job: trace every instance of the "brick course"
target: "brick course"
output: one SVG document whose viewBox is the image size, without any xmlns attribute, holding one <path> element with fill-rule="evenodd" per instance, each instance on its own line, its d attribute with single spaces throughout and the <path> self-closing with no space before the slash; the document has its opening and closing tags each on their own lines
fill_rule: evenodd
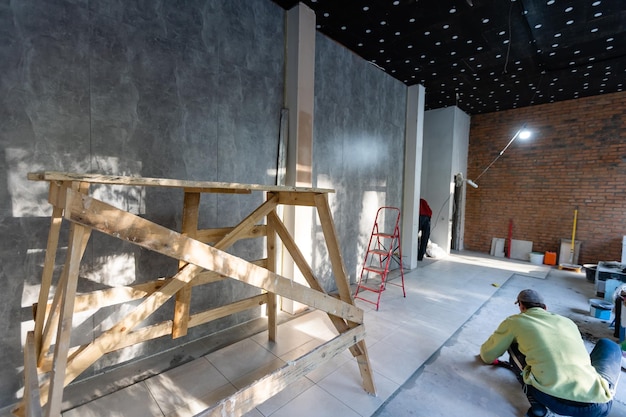
<svg viewBox="0 0 626 417">
<path fill-rule="evenodd" d="M 467 188 L 464 241 L 465 249 L 489 253 L 492 237 L 507 238 L 510 220 L 513 225 L 513 239 L 533 241 L 533 251 L 542 252 L 548 251 L 559 252 L 561 238 L 571 239 L 574 211 L 578 207 L 576 239 L 582 241 L 578 264 L 621 259 L 622 237 L 626 235 L 626 92 L 604 95 L 473 116 L 471 120 L 468 161 L 468 178 L 475 179 L 494 159 L 515 133 L 525 122 L 534 135 L 527 141 L 517 139 L 478 181 L 479 189 Z"/>
</svg>

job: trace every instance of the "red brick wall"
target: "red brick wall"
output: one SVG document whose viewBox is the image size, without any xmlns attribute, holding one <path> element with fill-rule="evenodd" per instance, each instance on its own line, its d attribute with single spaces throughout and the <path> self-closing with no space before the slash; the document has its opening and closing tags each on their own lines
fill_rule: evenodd
<svg viewBox="0 0 626 417">
<path fill-rule="evenodd" d="M 478 190 L 467 186 L 466 215 L 464 239 L 465 249 L 489 253 L 492 237 L 507 238 L 510 219 L 513 225 L 513 239 L 533 241 L 533 251 L 541 252 L 550 251 L 559 253 L 561 238 L 571 239 L 575 208 L 578 207 L 576 239 L 582 241 L 578 264 L 621 259 L 622 237 L 626 235 L 626 92 L 605 95 L 473 116 L 471 122 L 468 162 L 468 178 L 475 179 L 496 157 L 524 122 L 533 132 L 531 139 L 524 141 L 517 139 L 478 181 Z"/>
</svg>

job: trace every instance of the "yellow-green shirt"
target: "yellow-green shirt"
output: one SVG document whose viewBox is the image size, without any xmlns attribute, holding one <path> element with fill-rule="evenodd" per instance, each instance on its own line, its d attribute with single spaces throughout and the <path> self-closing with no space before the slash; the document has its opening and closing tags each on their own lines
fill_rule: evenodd
<svg viewBox="0 0 626 417">
<path fill-rule="evenodd" d="M 480 357 L 487 363 L 491 363 L 503 354 L 513 342 L 517 342 L 520 352 L 525 355 L 527 364 L 522 373 L 524 382 L 547 394 L 563 399 L 588 403 L 604 403 L 610 401 L 612 396 L 609 390 L 609 384 L 598 374 L 593 366 L 576 324 L 568 318 L 549 312 L 541 308 L 531 308 L 522 313 L 513 315 L 504 320 L 486 342 L 481 346 Z"/>
</svg>

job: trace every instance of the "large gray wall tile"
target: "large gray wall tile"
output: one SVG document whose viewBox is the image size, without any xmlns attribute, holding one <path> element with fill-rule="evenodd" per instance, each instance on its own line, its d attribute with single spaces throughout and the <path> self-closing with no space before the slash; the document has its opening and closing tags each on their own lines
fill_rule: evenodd
<svg viewBox="0 0 626 417">
<path fill-rule="evenodd" d="M 270 0 L 108 1 L 68 0 L 25 0 L 0 4 L 0 158 L 4 163 L 0 175 L 0 278 L 4 291 L 0 311 L 2 318 L 0 348 L 0 409 L 14 403 L 20 395 L 24 331 L 32 328 L 31 304 L 37 300 L 50 215 L 46 185 L 25 180 L 28 172 L 42 170 L 90 172 L 215 181 L 274 184 L 276 177 L 280 115 L 283 104 L 284 11 Z M 403 159 L 405 86 L 318 34 L 315 71 L 314 186 L 337 188 L 330 201 L 348 271 L 353 279 L 362 256 L 363 240 L 369 236 L 374 207 L 364 206 L 365 196 L 375 193 L 377 203 L 401 205 Z M 146 281 L 175 273 L 178 262 L 95 232 L 87 248 L 82 268 L 79 292 Z M 100 198 L 170 228 L 180 230 L 182 191 L 96 186 L 92 191 Z M 259 316 L 258 308 L 191 329 L 187 337 L 174 341 L 166 337 L 108 355 L 85 372 L 81 378 L 97 374 L 131 358 L 151 355 Z M 263 200 L 263 196 L 202 196 L 200 228 L 230 226 L 240 221 Z M 259 291 L 238 282 L 224 282 L 212 287 L 193 289 L 192 309 L 220 305 L 227 299 L 246 297 Z M 121 318 L 128 307 L 116 306 L 80 316 L 72 340 L 81 344 L 112 324 L 110 315 Z M 329 290 L 334 289 L 327 255 L 321 243 L 315 247 L 314 267 Z M 265 256 L 262 243 L 243 241 L 228 250 L 238 256 L 253 260 Z M 172 302 L 159 309 L 149 323 L 172 317 Z M 67 224 L 61 234 L 61 246 L 67 245 Z M 314 229 L 311 238 L 321 239 L 321 230 Z M 65 254 L 61 247 L 57 262 L 61 265 Z"/>
</svg>

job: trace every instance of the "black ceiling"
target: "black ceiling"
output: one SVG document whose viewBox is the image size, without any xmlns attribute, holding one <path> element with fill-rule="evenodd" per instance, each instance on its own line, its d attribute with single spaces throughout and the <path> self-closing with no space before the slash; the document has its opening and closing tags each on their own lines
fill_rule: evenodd
<svg viewBox="0 0 626 417">
<path fill-rule="evenodd" d="M 426 87 L 426 110 L 455 105 L 470 114 L 477 114 L 623 91 L 626 77 L 626 0 L 301 0 L 316 13 L 317 30 L 338 42 L 407 85 L 421 84 Z M 298 0 L 273 0 L 287 10 L 297 4 Z"/>
</svg>

